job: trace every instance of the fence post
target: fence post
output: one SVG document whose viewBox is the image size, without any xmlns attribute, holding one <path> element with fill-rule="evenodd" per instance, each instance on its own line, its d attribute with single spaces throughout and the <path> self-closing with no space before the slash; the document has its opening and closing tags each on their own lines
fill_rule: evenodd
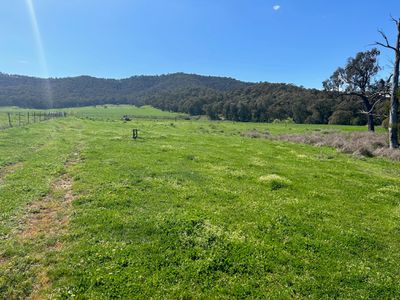
<svg viewBox="0 0 400 300">
<path fill-rule="evenodd" d="M 8 115 L 9 127 L 12 127 L 11 116 L 9 112 L 6 114 Z"/>
<path fill-rule="evenodd" d="M 27 123 L 30 124 L 30 115 L 28 111 L 27 114 Z"/>
</svg>

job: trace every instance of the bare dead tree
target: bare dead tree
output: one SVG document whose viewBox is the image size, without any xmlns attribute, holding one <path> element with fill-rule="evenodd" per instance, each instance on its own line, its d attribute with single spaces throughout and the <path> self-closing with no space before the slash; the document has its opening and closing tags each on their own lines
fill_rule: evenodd
<svg viewBox="0 0 400 300">
<path fill-rule="evenodd" d="M 393 74 L 392 81 L 392 87 L 390 101 L 389 124 L 389 142 L 390 148 L 399 148 L 398 135 L 398 120 L 399 98 L 399 78 L 400 56 L 400 18 L 395 20 L 392 16 L 392 19 L 396 25 L 397 31 L 397 40 L 395 46 L 391 45 L 385 33 L 381 29 L 379 32 L 383 39 L 385 43 L 377 42 L 375 44 L 392 50 L 395 52 L 395 58 Z"/>
</svg>

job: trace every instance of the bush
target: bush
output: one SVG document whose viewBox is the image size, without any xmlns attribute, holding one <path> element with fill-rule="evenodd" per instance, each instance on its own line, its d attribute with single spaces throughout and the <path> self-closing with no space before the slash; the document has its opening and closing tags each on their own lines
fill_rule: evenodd
<svg viewBox="0 0 400 300">
<path fill-rule="evenodd" d="M 288 118 L 280 120 L 281 119 L 274 119 L 272 123 L 275 124 L 293 124 L 295 123 L 293 119 L 294 118 L 289 117 Z"/>
<path fill-rule="evenodd" d="M 383 120 L 381 126 L 386 129 L 390 128 L 389 127 L 389 118 L 387 118 Z M 398 130 L 400 135 L 400 122 L 398 125 Z"/>
<path fill-rule="evenodd" d="M 365 125 L 366 125 L 366 120 L 364 118 L 358 117 L 353 118 L 351 120 L 351 124 L 354 125 L 358 126 Z"/>
<path fill-rule="evenodd" d="M 334 112 L 329 119 L 329 124 L 340 125 L 350 125 L 352 122 L 352 113 L 348 111 L 338 110 Z"/>
<path fill-rule="evenodd" d="M 382 122 L 381 125 L 383 128 L 388 129 L 389 125 L 389 118 L 385 118 Z"/>
</svg>

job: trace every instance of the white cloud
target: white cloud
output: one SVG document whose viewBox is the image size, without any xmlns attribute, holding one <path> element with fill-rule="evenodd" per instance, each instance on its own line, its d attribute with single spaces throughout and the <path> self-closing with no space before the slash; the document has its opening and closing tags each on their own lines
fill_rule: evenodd
<svg viewBox="0 0 400 300">
<path fill-rule="evenodd" d="M 273 8 L 273 10 L 277 11 L 282 7 L 279 5 L 275 5 L 271 8 Z"/>
<path fill-rule="evenodd" d="M 19 60 L 18 62 L 21 64 L 28 64 L 28 61 L 24 60 Z"/>
</svg>

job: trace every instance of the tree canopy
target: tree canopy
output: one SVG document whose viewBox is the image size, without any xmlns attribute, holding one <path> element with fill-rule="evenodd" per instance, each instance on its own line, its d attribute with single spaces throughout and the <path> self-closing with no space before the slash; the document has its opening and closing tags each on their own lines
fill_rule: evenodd
<svg viewBox="0 0 400 300">
<path fill-rule="evenodd" d="M 377 104 L 385 100 L 390 90 L 390 84 L 384 80 L 376 77 L 381 69 L 378 63 L 378 57 L 380 53 L 378 49 L 374 48 L 364 52 L 357 53 L 355 57 L 349 58 L 346 65 L 344 67 L 340 67 L 333 73 L 331 77 L 323 82 L 324 90 L 340 93 L 337 95 L 352 96 L 358 97 L 361 100 L 364 107 L 363 113 L 367 114 L 368 122 L 368 128 L 370 131 L 374 131 L 374 117 Z"/>
</svg>

